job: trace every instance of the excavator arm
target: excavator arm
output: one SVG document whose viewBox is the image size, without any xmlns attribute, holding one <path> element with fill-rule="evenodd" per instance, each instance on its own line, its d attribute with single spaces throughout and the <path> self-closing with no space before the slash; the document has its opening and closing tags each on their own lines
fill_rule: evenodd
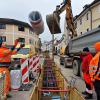
<svg viewBox="0 0 100 100">
<path fill-rule="evenodd" d="M 61 2 L 61 6 L 59 5 L 60 6 L 56 6 L 56 11 L 53 11 L 59 14 L 57 15 L 59 15 L 64 11 L 66 10 L 66 21 L 68 28 L 72 33 L 72 37 L 75 36 L 77 36 L 77 33 L 76 33 L 73 19 L 73 16 L 71 4 L 71 0 L 65 0 L 62 4 Z"/>
<path fill-rule="evenodd" d="M 48 25 L 50 31 L 52 31 L 53 28 L 50 27 L 50 24 L 51 24 L 51 26 L 53 26 L 54 27 L 54 29 L 57 29 L 57 26 L 59 30 L 59 24 L 56 24 L 56 26 L 55 25 L 54 26 L 52 25 L 52 23 L 50 23 L 51 21 L 51 19 L 54 20 L 53 22 L 55 21 L 56 23 L 59 23 L 59 20 L 57 20 L 58 19 L 60 18 L 60 15 L 62 12 L 66 10 L 66 23 L 67 23 L 67 26 L 69 30 L 72 32 L 72 37 L 77 36 L 77 34 L 75 30 L 74 21 L 73 21 L 72 7 L 71 7 L 71 0 L 64 0 L 63 3 L 60 4 L 61 4 L 56 6 L 56 10 L 53 13 L 52 15 L 54 15 L 55 14 L 57 18 L 55 18 L 55 16 L 54 17 L 51 17 L 51 16 L 47 15 L 47 25 Z M 56 31 L 54 33 L 56 33 Z M 59 31 L 57 31 L 59 33 Z M 56 20 L 56 21 L 55 20 Z M 55 23 L 54 23 L 55 24 Z"/>
<path fill-rule="evenodd" d="M 65 7 L 66 13 L 66 22 L 69 29 L 72 33 L 72 37 L 75 36 L 77 36 L 77 34 L 75 30 L 74 22 L 72 10 L 71 4 L 71 0 L 67 0 Z"/>
</svg>

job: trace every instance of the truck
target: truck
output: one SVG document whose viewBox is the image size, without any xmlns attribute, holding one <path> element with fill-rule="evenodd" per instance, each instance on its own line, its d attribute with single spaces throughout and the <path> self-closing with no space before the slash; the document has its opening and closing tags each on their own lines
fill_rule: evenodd
<svg viewBox="0 0 100 100">
<path fill-rule="evenodd" d="M 74 24 L 75 18 L 76 17 L 73 17 L 71 2 L 71 0 L 64 0 L 64 2 L 59 5 L 56 6 L 56 10 L 51 14 L 47 15 L 46 21 L 47 19 L 47 24 L 51 33 L 54 34 L 60 33 L 61 32 L 59 27 L 60 19 L 60 14 L 66 10 L 65 21 L 67 26 L 65 26 L 65 30 L 68 30 L 69 32 L 65 32 L 66 36 L 67 35 L 66 37 L 68 37 L 69 33 L 71 32 L 70 36 L 71 37 L 70 39 L 68 38 L 66 40 L 66 49 L 63 45 L 62 48 L 65 48 L 65 50 L 61 50 L 60 57 L 60 63 L 64 65 L 66 67 L 72 66 L 73 68 L 73 73 L 76 75 L 81 75 L 81 70 L 80 65 L 81 67 L 80 51 L 81 53 L 84 47 L 89 47 L 90 50 L 92 54 L 95 54 L 95 51 L 93 47 L 93 44 L 99 41 L 100 41 L 100 26 L 99 24 L 98 28 L 94 29 L 83 34 L 79 36 L 78 35 L 76 29 L 75 22 Z M 98 2 L 98 0 L 94 0 L 91 4 L 91 5 L 97 2 Z M 65 51 L 65 53 L 63 52 L 61 51 Z"/>
<path fill-rule="evenodd" d="M 70 39 L 68 45 L 66 45 L 65 54 L 66 55 L 60 55 L 60 62 L 62 65 L 63 63 L 65 67 L 68 67 L 69 65 L 72 66 L 73 70 L 73 73 L 76 75 L 81 75 L 81 66 L 80 68 L 81 64 L 80 53 L 81 53 L 84 47 L 88 47 L 89 48 L 91 53 L 92 53 L 94 56 L 96 52 L 93 46 L 95 43 L 100 41 L 100 27 L 99 27 L 95 29 L 94 29 L 83 34 L 79 36 L 75 37 L 72 39 Z"/>
</svg>

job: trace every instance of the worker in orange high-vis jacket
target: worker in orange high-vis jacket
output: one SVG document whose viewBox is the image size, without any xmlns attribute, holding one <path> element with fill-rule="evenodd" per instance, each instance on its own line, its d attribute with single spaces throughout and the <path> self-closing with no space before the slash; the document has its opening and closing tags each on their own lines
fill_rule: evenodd
<svg viewBox="0 0 100 100">
<path fill-rule="evenodd" d="M 97 53 L 96 54 L 91 61 L 89 67 L 89 72 L 92 82 L 93 80 L 95 90 L 97 95 L 97 100 L 100 100 L 100 42 L 96 42 L 98 43 L 95 43 L 94 47 Z"/>
<path fill-rule="evenodd" d="M 92 91 L 93 89 L 93 84 L 90 77 L 89 72 L 89 66 L 90 62 L 93 57 L 91 53 L 90 52 L 88 47 L 85 47 L 83 50 L 82 55 L 83 55 L 82 60 L 82 64 L 81 68 L 82 66 L 83 77 L 86 85 L 86 89 L 83 93 L 82 91 L 82 94 L 86 95 L 85 99 L 92 99 L 93 95 Z"/>
<path fill-rule="evenodd" d="M 2 44 L 2 40 L 0 40 L 0 73 L 1 73 L 5 72 L 6 74 L 5 84 L 4 89 L 4 96 L 5 94 L 8 98 L 10 96 L 9 93 L 9 91 L 11 87 L 10 79 L 10 75 L 9 68 L 11 64 L 11 56 L 16 53 L 17 53 L 17 50 L 18 51 L 25 45 L 20 45 L 20 47 L 16 50 L 15 51 L 15 47 L 16 47 L 18 43 L 18 38 L 15 42 L 14 46 L 10 49 L 5 47 L 4 44 L 2 47 L 3 42 Z"/>
</svg>

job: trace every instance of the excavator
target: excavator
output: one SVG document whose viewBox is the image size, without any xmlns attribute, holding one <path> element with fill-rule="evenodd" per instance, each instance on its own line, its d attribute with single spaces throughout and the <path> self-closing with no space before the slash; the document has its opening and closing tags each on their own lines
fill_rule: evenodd
<svg viewBox="0 0 100 100">
<path fill-rule="evenodd" d="M 64 0 L 61 4 L 56 6 L 56 10 L 52 13 L 54 14 L 50 14 L 46 16 L 47 26 L 48 24 L 49 29 L 52 34 L 56 34 L 61 32 L 59 25 L 60 19 L 60 14 L 66 10 L 66 21 L 68 28 L 72 33 L 72 36 L 70 37 L 74 37 L 78 35 L 77 34 L 75 30 L 74 22 L 73 19 L 74 21 L 73 17 L 71 4 L 71 0 Z"/>
</svg>

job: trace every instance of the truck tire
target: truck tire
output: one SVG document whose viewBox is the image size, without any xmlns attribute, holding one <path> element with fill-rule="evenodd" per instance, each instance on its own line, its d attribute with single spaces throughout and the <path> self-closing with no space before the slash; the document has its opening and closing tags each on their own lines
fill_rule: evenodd
<svg viewBox="0 0 100 100">
<path fill-rule="evenodd" d="M 60 65 L 64 65 L 64 60 L 63 62 L 62 58 L 60 58 Z"/>
<path fill-rule="evenodd" d="M 73 71 L 74 75 L 78 75 L 77 76 L 80 74 L 80 64 L 81 64 L 79 59 L 75 59 L 73 62 Z"/>
<path fill-rule="evenodd" d="M 68 67 L 64 61 L 64 68 L 67 68 Z"/>
<path fill-rule="evenodd" d="M 80 66 L 80 76 L 83 80 L 83 77 L 82 68 Z M 82 66 L 82 63 L 81 64 Z"/>
<path fill-rule="evenodd" d="M 64 58 L 64 68 L 67 68 L 68 67 Z"/>
<path fill-rule="evenodd" d="M 62 61 L 60 61 L 60 65 L 63 65 Z"/>
<path fill-rule="evenodd" d="M 67 65 L 65 61 L 64 62 L 63 66 L 64 64 L 64 68 L 68 68 L 71 67 Z"/>
</svg>

